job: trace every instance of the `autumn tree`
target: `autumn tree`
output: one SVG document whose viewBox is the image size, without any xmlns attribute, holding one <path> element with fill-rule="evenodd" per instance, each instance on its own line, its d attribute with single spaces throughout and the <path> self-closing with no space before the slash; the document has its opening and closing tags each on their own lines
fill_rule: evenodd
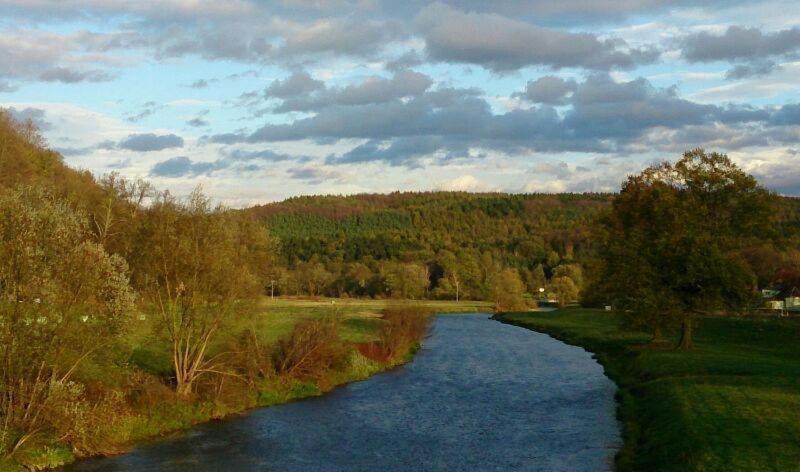
<svg viewBox="0 0 800 472">
<path fill-rule="evenodd" d="M 647 168 L 639 174 L 631 176 L 623 186 L 604 224 L 607 235 L 602 254 L 605 267 L 605 283 L 610 297 L 616 306 L 631 313 L 634 319 L 650 327 L 657 338 L 662 328 L 679 323 L 681 327 L 680 348 L 689 349 L 693 343 L 694 316 L 719 310 L 743 310 L 753 297 L 754 276 L 746 262 L 738 254 L 740 248 L 754 238 L 761 236 L 770 225 L 772 196 L 758 184 L 754 178 L 741 170 L 725 155 L 695 150 L 686 153 L 676 164 L 664 163 Z"/>
<path fill-rule="evenodd" d="M 0 449 L 5 447 L 10 455 L 36 435 L 48 430 L 54 392 L 67 388 L 79 364 L 94 351 L 108 346 L 125 327 L 133 300 L 127 277 L 127 265 L 121 257 L 108 255 L 100 245 L 91 241 L 84 217 L 42 191 L 28 188 L 0 192 Z"/>
<path fill-rule="evenodd" d="M 517 271 L 509 268 L 499 272 L 493 283 L 493 300 L 495 304 L 495 310 L 499 312 L 520 311 L 525 310 L 527 307 L 524 297 L 525 291 L 525 286 Z"/>
<path fill-rule="evenodd" d="M 398 263 L 388 264 L 385 268 L 385 276 L 386 284 L 392 296 L 396 298 L 418 299 L 424 297 L 429 284 L 428 271 L 424 265 L 412 263 Z"/>
<path fill-rule="evenodd" d="M 577 284 L 569 276 L 564 275 L 560 276 L 554 276 L 551 281 L 550 285 L 550 289 L 558 302 L 559 307 L 564 307 L 578 299 L 579 291 Z"/>
<path fill-rule="evenodd" d="M 166 193 L 159 194 L 148 211 L 147 220 L 138 239 L 143 246 L 139 251 L 144 255 L 138 268 L 147 279 L 142 291 L 150 307 L 158 314 L 163 332 L 171 343 L 177 393 L 182 396 L 191 395 L 197 378 L 210 373 L 222 374 L 220 356 L 210 356 L 208 351 L 212 341 L 230 319 L 242 311 L 248 301 L 263 292 L 263 280 L 259 280 L 257 267 L 263 265 L 251 251 L 252 241 L 246 244 L 255 235 L 242 239 L 238 233 L 241 227 L 231 212 L 215 206 L 197 189 L 187 200 L 179 200 Z"/>
</svg>

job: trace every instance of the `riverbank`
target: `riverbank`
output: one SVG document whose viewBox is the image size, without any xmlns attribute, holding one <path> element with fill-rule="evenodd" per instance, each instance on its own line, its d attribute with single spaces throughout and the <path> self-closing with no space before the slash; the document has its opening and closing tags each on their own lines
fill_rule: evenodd
<svg viewBox="0 0 800 472">
<path fill-rule="evenodd" d="M 74 435 L 60 438 L 51 433 L 38 434 L 10 459 L 0 459 L 0 470 L 44 469 L 65 465 L 79 458 L 123 453 L 137 443 L 251 409 L 283 403 L 323 394 L 343 384 L 361 380 L 409 361 L 418 347 L 421 335 L 407 336 L 388 353 L 380 347 L 392 341 L 383 326 L 388 322 L 380 316 L 388 306 L 410 311 L 420 307 L 427 311 L 456 312 L 474 312 L 486 305 L 481 302 L 459 302 L 327 299 L 270 299 L 265 297 L 247 314 L 225 328 L 211 348 L 211 355 L 224 354 L 229 372 L 225 375 L 208 377 L 192 398 L 178 398 L 169 385 L 171 370 L 169 345 L 153 330 L 155 321 L 147 316 L 137 317 L 137 321 L 122 342 L 82 363 L 72 385 L 79 400 L 66 399 L 85 411 L 80 416 L 80 425 L 71 416 L 69 429 Z M 309 365 L 306 356 L 301 356 L 307 364 L 294 368 L 290 359 L 275 367 L 280 344 L 285 357 L 295 356 L 305 348 L 314 351 L 319 365 Z M 328 334 L 328 346 L 323 346 L 327 356 L 319 359 L 317 348 L 302 345 L 321 334 Z M 301 327 L 316 331 L 297 333 Z M 53 422 L 66 420 L 54 417 Z"/>
<path fill-rule="evenodd" d="M 547 313 L 515 313 L 496 315 L 497 320 L 544 333 L 592 352 L 618 386 L 618 416 L 622 423 L 624 444 L 616 459 L 617 470 L 677 471 L 696 470 L 796 470 L 800 461 L 800 353 L 800 321 L 793 319 L 759 318 L 708 318 L 700 320 L 694 351 L 683 352 L 672 349 L 653 349 L 646 345 L 649 336 L 645 333 L 622 330 L 619 315 L 588 309 L 568 309 Z"/>
<path fill-rule="evenodd" d="M 575 472 L 607 471 L 619 444 L 619 428 L 614 416 L 616 388 L 588 352 L 536 332 L 492 321 L 487 313 L 461 316 L 436 316 L 423 347 L 409 364 L 314 399 L 255 410 L 248 414 L 199 426 L 187 433 L 140 446 L 129 454 L 77 463 L 70 469 L 79 472 L 161 470 L 190 470 L 197 472 L 274 470 L 287 472 L 324 471 L 443 470 L 485 471 L 567 470 Z"/>
</svg>

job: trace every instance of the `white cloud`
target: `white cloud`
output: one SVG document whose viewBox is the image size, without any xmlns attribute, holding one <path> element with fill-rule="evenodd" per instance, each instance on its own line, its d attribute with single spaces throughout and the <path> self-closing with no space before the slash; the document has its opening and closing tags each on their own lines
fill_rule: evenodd
<svg viewBox="0 0 800 472">
<path fill-rule="evenodd" d="M 471 175 L 466 174 L 443 182 L 436 187 L 441 190 L 452 191 L 483 192 L 496 190 L 496 187 L 491 186 L 483 182 Z"/>
</svg>

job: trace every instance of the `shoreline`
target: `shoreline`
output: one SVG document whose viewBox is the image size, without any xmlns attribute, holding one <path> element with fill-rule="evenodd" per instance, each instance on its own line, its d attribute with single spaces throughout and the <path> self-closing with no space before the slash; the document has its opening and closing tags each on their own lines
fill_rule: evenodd
<svg viewBox="0 0 800 472">
<path fill-rule="evenodd" d="M 622 443 L 614 457 L 613 470 L 635 470 L 634 464 L 636 453 L 635 446 L 641 426 L 637 422 L 632 401 L 631 378 L 626 376 L 623 372 L 623 364 L 619 357 L 624 355 L 624 351 L 610 350 L 604 351 L 599 344 L 595 345 L 585 342 L 581 342 L 576 335 L 570 333 L 565 329 L 550 328 L 540 325 L 533 325 L 522 320 L 511 318 L 515 316 L 523 315 L 526 313 L 495 313 L 492 319 L 502 323 L 541 333 L 566 344 L 584 349 L 602 366 L 605 375 L 618 387 L 614 397 L 616 405 L 615 415 L 620 425 Z M 548 310 L 547 313 L 559 310 Z"/>
<path fill-rule="evenodd" d="M 495 320 L 542 333 L 590 352 L 603 367 L 605 375 L 617 385 L 617 418 L 621 425 L 623 442 L 615 459 L 615 469 L 622 471 L 749 470 L 795 470 L 800 460 L 800 445 L 795 439 L 800 433 L 800 391 L 797 334 L 800 327 L 798 319 L 751 317 L 708 317 L 699 319 L 694 348 L 688 351 L 677 349 L 677 332 L 666 341 L 653 346 L 650 334 L 625 328 L 624 317 L 619 314 L 596 309 L 570 308 L 553 313 L 508 313 L 496 315 Z"/>
<path fill-rule="evenodd" d="M 373 377 L 400 368 L 413 361 L 417 353 L 422 347 L 422 343 L 405 355 L 400 361 L 378 366 L 377 370 L 371 371 L 365 375 L 346 377 L 340 379 L 325 388 L 316 385 L 316 390 L 295 390 L 295 387 L 308 384 L 295 381 L 288 391 L 263 390 L 256 392 L 256 398 L 260 398 L 262 394 L 286 394 L 277 401 L 260 402 L 240 409 L 228 411 L 220 416 L 211 415 L 207 418 L 196 421 L 179 428 L 167 430 L 157 434 L 136 439 L 127 444 L 121 445 L 122 449 L 119 453 L 103 453 L 79 458 L 73 457 L 72 461 L 59 464 L 54 464 L 46 468 L 58 470 L 71 470 L 72 466 L 81 462 L 127 454 L 138 446 L 159 441 L 174 436 L 186 433 L 194 427 L 213 422 L 223 422 L 238 416 L 244 416 L 256 410 L 276 406 L 303 401 L 323 396 L 351 384 L 368 380 Z M 345 370 L 332 373 L 336 375 L 345 374 Z"/>
</svg>

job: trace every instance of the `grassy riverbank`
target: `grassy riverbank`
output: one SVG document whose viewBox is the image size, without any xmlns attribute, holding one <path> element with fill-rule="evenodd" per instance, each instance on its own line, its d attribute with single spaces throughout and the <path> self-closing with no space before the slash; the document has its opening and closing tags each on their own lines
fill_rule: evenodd
<svg viewBox="0 0 800 472">
<path fill-rule="evenodd" d="M 85 424 L 69 426 L 73 436 L 59 438 L 44 432 L 36 436 L 10 458 L 0 458 L 0 470 L 42 469 L 66 464 L 80 457 L 121 453 L 137 442 L 256 407 L 273 405 L 324 393 L 342 384 L 363 379 L 409 360 L 418 346 L 420 333 L 397 326 L 390 330 L 384 329 L 389 321 L 380 315 L 386 308 L 393 308 L 403 316 L 417 316 L 421 310 L 438 313 L 488 311 L 488 304 L 481 302 L 459 302 L 334 299 L 271 299 L 264 297 L 248 312 L 224 328 L 211 348 L 211 355 L 224 354 L 230 375 L 209 376 L 192 398 L 180 398 L 174 394 L 170 384 L 171 369 L 170 346 L 155 328 L 157 321 L 146 315 L 139 317 L 127 336 L 113 347 L 86 360 L 76 374 L 75 388 L 81 388 L 80 397 L 90 399 L 75 406 L 85 409 Z"/>
<path fill-rule="evenodd" d="M 764 318 L 708 318 L 700 320 L 695 349 L 689 352 L 648 348 L 648 335 L 621 329 L 621 318 L 617 315 L 589 309 L 569 309 L 548 313 L 501 314 L 499 320 L 549 334 L 570 344 L 581 346 L 596 354 L 608 374 L 619 386 L 619 416 L 624 426 L 624 446 L 617 458 L 618 470 L 675 471 L 698 470 L 798 470 L 800 462 L 800 320 Z"/>
</svg>

